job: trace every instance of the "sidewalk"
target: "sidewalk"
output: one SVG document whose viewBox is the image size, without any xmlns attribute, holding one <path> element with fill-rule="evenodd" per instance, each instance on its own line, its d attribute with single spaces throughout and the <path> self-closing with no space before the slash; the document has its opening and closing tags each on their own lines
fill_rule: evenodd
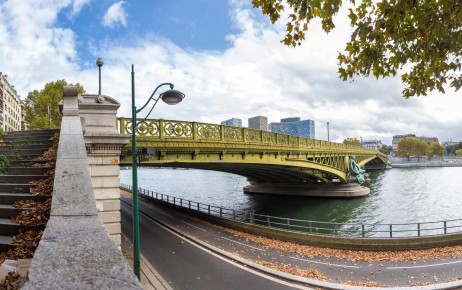
<svg viewBox="0 0 462 290">
<path fill-rule="evenodd" d="M 141 282 L 143 289 L 148 290 L 174 290 L 168 284 L 145 258 L 141 255 Z M 133 247 L 132 243 L 126 236 L 122 234 L 122 242 L 121 246 L 123 254 L 131 268 L 133 268 Z"/>
</svg>

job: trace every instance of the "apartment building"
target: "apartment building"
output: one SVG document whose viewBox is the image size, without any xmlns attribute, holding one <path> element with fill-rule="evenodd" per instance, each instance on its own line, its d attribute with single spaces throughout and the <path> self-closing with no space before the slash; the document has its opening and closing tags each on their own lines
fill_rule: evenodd
<svg viewBox="0 0 462 290">
<path fill-rule="evenodd" d="M 15 86 L 10 85 L 7 78 L 7 75 L 0 73 L 0 127 L 4 132 L 15 131 L 20 131 L 22 128 L 22 121 L 23 123 L 22 114 L 23 111 L 22 106 L 22 102 L 19 97 L 14 87 Z M 24 126 L 25 129 L 25 123 Z"/>
</svg>

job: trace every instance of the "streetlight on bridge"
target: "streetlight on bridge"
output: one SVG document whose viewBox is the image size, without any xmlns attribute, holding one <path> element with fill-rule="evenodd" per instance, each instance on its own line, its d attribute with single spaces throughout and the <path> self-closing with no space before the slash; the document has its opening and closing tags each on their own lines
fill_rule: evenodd
<svg viewBox="0 0 462 290">
<path fill-rule="evenodd" d="M 139 218 L 138 195 L 137 157 L 136 130 L 137 126 L 146 120 L 160 99 L 169 105 L 174 105 L 180 103 L 185 96 L 182 92 L 173 89 L 174 85 L 171 83 L 163 83 L 157 86 L 146 103 L 141 108 L 137 110 L 135 103 L 135 92 L 134 65 L 132 64 L 131 80 L 132 92 L 132 189 L 133 211 L 133 247 L 134 273 L 140 280 L 140 251 L 139 228 Z M 137 114 L 145 108 L 152 100 L 155 100 L 149 112 L 143 120 L 137 122 Z M 162 93 L 155 99 L 155 94 L 160 87 L 165 85 L 169 85 L 170 89 Z"/>
</svg>

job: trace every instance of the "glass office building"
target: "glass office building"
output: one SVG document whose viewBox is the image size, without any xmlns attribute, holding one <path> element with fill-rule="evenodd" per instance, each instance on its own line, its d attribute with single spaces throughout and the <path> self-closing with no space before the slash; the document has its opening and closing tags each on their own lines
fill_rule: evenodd
<svg viewBox="0 0 462 290">
<path fill-rule="evenodd" d="M 284 134 L 314 139 L 315 137 L 315 125 L 313 120 L 301 120 L 300 117 L 293 117 L 281 119 L 281 122 L 273 122 L 269 124 L 269 131 Z"/>
<path fill-rule="evenodd" d="M 222 125 L 238 127 L 242 127 L 242 120 L 240 119 L 234 118 L 230 118 L 232 119 L 226 120 L 221 122 Z"/>
</svg>

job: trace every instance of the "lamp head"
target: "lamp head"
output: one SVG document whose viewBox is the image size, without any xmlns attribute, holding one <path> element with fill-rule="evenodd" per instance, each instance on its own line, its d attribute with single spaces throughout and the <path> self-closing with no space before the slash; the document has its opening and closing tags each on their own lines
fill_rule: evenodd
<svg viewBox="0 0 462 290">
<path fill-rule="evenodd" d="M 169 105 L 175 105 L 181 102 L 185 96 L 185 94 L 177 90 L 171 89 L 160 94 L 160 99 L 161 97 L 162 101 Z"/>
<path fill-rule="evenodd" d="M 98 58 L 96 61 L 96 65 L 100 68 L 103 66 L 104 62 L 102 58 Z"/>
</svg>

